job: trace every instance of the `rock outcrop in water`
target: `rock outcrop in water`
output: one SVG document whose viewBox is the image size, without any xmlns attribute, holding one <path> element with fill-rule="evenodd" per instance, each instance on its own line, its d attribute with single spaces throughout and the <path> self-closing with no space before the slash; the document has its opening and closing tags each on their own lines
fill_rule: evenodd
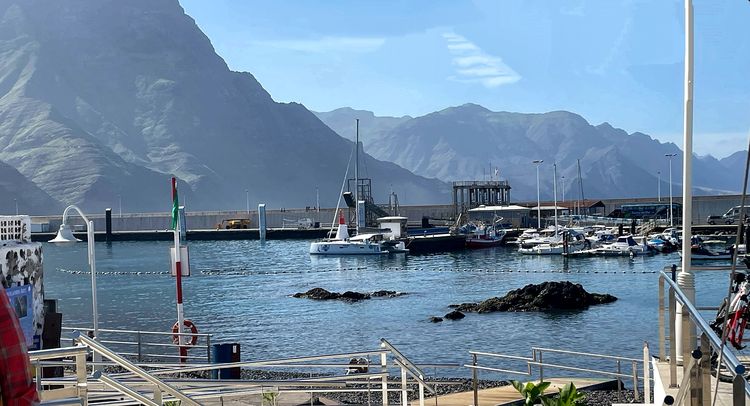
<svg viewBox="0 0 750 406">
<path fill-rule="evenodd" d="M 347 291 L 342 293 L 332 292 L 322 288 L 317 287 L 302 293 L 295 293 L 292 297 L 299 298 L 305 298 L 315 300 L 341 300 L 349 302 L 354 302 L 369 299 L 373 297 L 388 297 L 386 298 L 401 296 L 405 294 L 404 292 L 381 290 L 370 293 L 364 293 L 353 291 Z"/>
<path fill-rule="evenodd" d="M 592 305 L 610 303 L 618 299 L 614 295 L 589 293 L 579 284 L 564 281 L 562 282 L 546 282 L 539 284 L 530 284 L 522 288 L 510 291 L 504 297 L 494 297 L 478 303 L 467 303 L 449 306 L 458 311 L 467 312 L 485 313 L 502 311 L 507 312 L 547 311 L 564 310 L 580 310 L 585 309 Z"/>
</svg>

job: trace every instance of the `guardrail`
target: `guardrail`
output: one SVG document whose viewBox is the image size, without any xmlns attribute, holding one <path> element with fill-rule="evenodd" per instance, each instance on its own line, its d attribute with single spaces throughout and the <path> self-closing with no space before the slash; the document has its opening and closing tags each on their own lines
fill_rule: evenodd
<svg viewBox="0 0 750 406">
<path fill-rule="evenodd" d="M 478 382 L 478 371 L 486 371 L 504 373 L 529 377 L 533 376 L 533 367 L 537 368 L 540 382 L 544 380 L 544 369 L 546 368 L 580 372 L 617 378 L 617 387 L 618 399 L 622 400 L 622 383 L 621 378 L 632 379 L 636 402 L 640 397 L 638 386 L 639 381 L 644 381 L 644 393 L 649 393 L 650 384 L 649 379 L 648 346 L 644 343 L 644 356 L 643 360 L 632 358 L 584 352 L 536 347 L 532 347 L 532 357 L 527 357 L 476 351 L 468 351 L 472 358 L 472 364 L 463 366 L 472 369 L 472 374 L 474 398 L 474 405 L 479 405 Z M 557 363 L 544 362 L 544 353 L 611 360 L 614 364 L 612 371 L 585 368 Z M 479 357 L 485 357 L 515 362 L 520 362 L 526 365 L 525 370 L 517 370 L 479 365 Z M 622 364 L 625 364 L 631 368 L 629 373 L 623 372 Z M 642 365 L 642 374 L 639 375 L 639 365 Z"/>
<path fill-rule="evenodd" d="M 141 362 L 145 360 L 160 359 L 175 360 L 182 359 L 186 361 L 195 360 L 203 360 L 207 363 L 211 363 L 211 340 L 214 334 L 208 333 L 177 333 L 134 330 L 100 329 L 97 339 L 100 343 L 105 344 L 121 355 L 129 357 L 137 362 Z M 198 340 L 196 345 L 187 347 L 191 350 L 187 357 L 180 357 L 179 352 L 180 345 L 172 343 L 174 335 L 187 336 L 196 336 Z M 80 327 L 62 327 L 63 331 L 71 332 L 78 331 L 84 332 L 94 330 L 90 328 L 84 328 Z M 64 342 L 73 340 L 63 338 Z"/>
<path fill-rule="evenodd" d="M 75 331 L 72 342 L 77 346 L 60 349 L 30 352 L 30 358 L 37 370 L 36 381 L 43 400 L 51 402 L 73 400 L 84 405 L 88 402 L 121 403 L 135 402 L 151 406 L 177 401 L 185 405 L 196 405 L 204 401 L 222 401 L 240 397 L 285 393 L 325 393 L 348 392 L 367 394 L 381 392 L 384 406 L 389 404 L 388 394 L 400 393 L 403 405 L 408 403 L 408 393 L 415 390 L 411 385 L 418 386 L 420 405 L 424 405 L 424 390 L 437 395 L 436 385 L 460 384 L 447 382 L 429 382 L 422 368 L 458 368 L 458 364 L 436 364 L 416 365 L 387 340 L 382 339 L 378 350 L 269 360 L 211 364 L 165 363 L 161 362 L 143 363 L 132 361 L 133 356 L 116 353 L 101 341 Z M 312 371 L 309 378 L 289 378 L 266 380 L 213 380 L 184 378 L 188 372 L 205 372 L 227 368 L 244 368 L 294 370 L 307 369 Z M 67 376 L 41 379 L 42 366 L 65 366 Z M 126 370 L 119 373 L 103 373 L 100 367 L 110 365 Z M 93 373 L 87 377 L 86 371 L 92 360 L 100 357 L 106 361 L 95 363 Z M 70 377 L 71 356 L 75 358 L 76 376 Z M 52 391 L 43 389 L 47 385 L 63 385 L 62 389 Z M 400 381 L 391 379 L 394 367 L 400 372 Z M 321 375 L 321 371 L 340 371 Z M 370 357 L 375 357 L 377 361 L 370 363 Z"/>
<path fill-rule="evenodd" d="M 680 404 L 689 393 L 691 404 L 712 404 L 711 379 L 711 353 L 716 354 L 732 376 L 732 401 L 734 405 L 745 405 L 747 397 L 750 397 L 750 386 L 743 375 L 746 369 L 732 350 L 722 343 L 722 339 L 711 328 L 700 312 L 672 278 L 673 273 L 677 268 L 672 267 L 669 274 L 663 271 L 659 274 L 659 356 L 662 361 L 667 359 L 665 344 L 669 343 L 669 388 L 679 388 L 674 404 Z M 677 303 L 681 305 L 681 319 L 683 350 L 683 376 L 681 382 L 677 382 L 677 373 L 678 359 L 675 330 L 677 321 Z M 697 328 L 698 338 L 693 335 Z M 717 371 L 721 368 L 721 364 L 716 366 Z M 665 298 L 665 287 L 668 291 Z M 713 393 L 714 398 L 719 394 Z M 664 323 L 667 318 L 668 324 Z"/>
<path fill-rule="evenodd" d="M 29 352 L 29 359 L 31 364 L 34 368 L 34 372 L 37 391 L 40 395 L 40 400 L 46 404 L 54 402 L 61 404 L 69 404 L 71 400 L 76 399 L 82 405 L 87 406 L 87 391 L 88 389 L 86 371 L 86 359 L 87 349 L 84 347 L 70 347 L 66 348 L 48 349 Z M 44 390 L 42 386 L 42 366 L 44 361 L 51 360 L 55 360 L 67 357 L 73 357 L 75 361 L 74 365 L 75 369 L 75 381 L 66 387 Z"/>
</svg>

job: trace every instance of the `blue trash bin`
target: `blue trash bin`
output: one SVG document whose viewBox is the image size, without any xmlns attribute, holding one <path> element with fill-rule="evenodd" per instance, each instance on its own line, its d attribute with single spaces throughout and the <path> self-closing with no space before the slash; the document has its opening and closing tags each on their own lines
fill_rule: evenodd
<svg viewBox="0 0 750 406">
<path fill-rule="evenodd" d="M 240 343 L 232 343 L 230 344 L 212 344 L 211 357 L 214 363 L 219 364 L 221 363 L 240 362 Z M 212 379 L 240 379 L 241 367 L 231 367 L 229 368 L 225 368 L 213 370 L 211 372 Z"/>
</svg>

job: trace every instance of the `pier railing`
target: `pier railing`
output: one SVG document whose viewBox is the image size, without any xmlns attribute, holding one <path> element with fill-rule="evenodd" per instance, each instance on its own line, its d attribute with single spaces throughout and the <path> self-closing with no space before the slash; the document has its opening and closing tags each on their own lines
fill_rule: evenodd
<svg viewBox="0 0 750 406">
<path fill-rule="evenodd" d="M 650 378 L 648 346 L 644 343 L 644 358 L 640 359 L 576 351 L 536 347 L 532 347 L 530 357 L 475 351 L 468 351 L 472 358 L 472 364 L 463 366 L 472 369 L 472 374 L 474 397 L 474 405 L 479 405 L 479 394 L 478 390 L 479 372 L 484 371 L 523 376 L 529 378 L 538 376 L 539 382 L 544 381 L 545 375 L 545 369 L 552 369 L 586 373 L 588 375 L 598 375 L 617 379 L 617 389 L 618 399 L 623 400 L 622 392 L 624 379 L 632 380 L 633 388 L 636 402 L 640 399 L 639 388 L 639 382 L 643 381 L 644 394 L 650 393 Z M 612 370 L 602 369 L 584 368 L 576 365 L 563 363 L 558 360 L 550 362 L 550 356 L 567 356 L 568 361 L 572 358 L 579 358 L 596 359 L 611 362 Z M 488 364 L 492 361 L 510 363 L 519 368 L 519 364 L 526 367 L 517 370 L 512 366 Z M 480 358 L 484 362 L 480 365 Z"/>
<path fill-rule="evenodd" d="M 135 330 L 99 329 L 98 342 L 107 345 L 119 354 L 139 362 L 146 360 L 158 362 L 184 360 L 188 362 L 193 361 L 200 361 L 211 362 L 211 344 L 213 333 L 178 333 Z M 173 343 L 173 338 L 176 334 L 185 337 L 197 337 L 196 345 L 190 346 L 187 357 L 180 357 L 179 352 L 180 345 Z M 89 331 L 93 329 L 77 327 L 62 327 L 63 332 Z M 62 341 L 73 343 L 72 339 L 61 338 Z"/>
<path fill-rule="evenodd" d="M 91 338 L 76 331 L 72 334 L 74 346 L 60 349 L 30 352 L 30 358 L 37 370 L 36 381 L 44 402 L 75 400 L 75 404 L 85 405 L 91 402 L 111 404 L 130 404 L 159 405 L 176 401 L 184 405 L 196 405 L 206 402 L 220 402 L 249 397 L 256 403 L 265 403 L 266 397 L 273 398 L 281 394 L 309 394 L 311 398 L 317 394 L 355 393 L 367 396 L 369 405 L 372 394 L 380 394 L 383 406 L 389 406 L 389 394 L 400 393 L 402 406 L 408 404 L 408 394 L 418 389 L 420 406 L 425 404 L 424 391 L 437 395 L 436 384 L 446 385 L 459 383 L 429 381 L 424 372 L 424 368 L 460 368 L 459 364 L 438 364 L 416 365 L 392 344 L 383 338 L 377 350 L 258 361 L 249 361 L 215 364 L 146 363 L 132 361 L 132 357 L 116 353 L 95 338 Z M 244 368 L 292 371 L 309 370 L 311 375 L 296 373 L 291 377 L 281 374 L 279 379 L 210 380 L 203 378 L 186 378 L 198 374 L 203 377 L 207 372 L 227 368 Z M 51 378 L 41 378 L 41 367 L 65 366 L 66 376 Z M 90 365 L 94 353 L 107 361 Z M 112 366 L 116 368 L 103 371 L 100 366 Z M 49 390 L 47 385 L 56 385 L 61 389 Z M 393 379 L 400 374 L 401 380 Z M 89 367 L 93 373 L 87 375 Z"/>
<path fill-rule="evenodd" d="M 744 376 L 746 369 L 734 352 L 713 330 L 697 308 L 676 283 L 672 275 L 677 269 L 673 267 L 669 273 L 662 271 L 659 277 L 659 358 L 662 363 L 668 362 L 668 388 L 677 390 L 673 404 L 711 404 L 720 393 L 712 391 L 711 384 L 711 369 L 716 369 L 717 379 L 724 368 L 732 381 L 730 392 L 732 405 L 745 405 L 750 393 L 750 386 Z M 682 354 L 677 354 L 676 328 L 679 321 L 682 333 Z M 721 364 L 712 366 L 712 359 L 721 360 Z M 718 378 L 714 390 L 720 386 Z M 678 320 L 678 303 L 681 308 Z M 678 359 L 678 355 L 682 357 L 682 362 Z"/>
</svg>

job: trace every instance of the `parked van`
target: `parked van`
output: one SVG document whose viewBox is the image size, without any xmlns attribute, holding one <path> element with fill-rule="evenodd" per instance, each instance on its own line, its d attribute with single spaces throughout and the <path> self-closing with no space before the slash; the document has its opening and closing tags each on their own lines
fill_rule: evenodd
<svg viewBox="0 0 750 406">
<path fill-rule="evenodd" d="M 729 225 L 729 224 L 733 224 L 739 219 L 740 213 L 742 206 L 735 206 L 730 209 L 723 215 L 719 216 L 714 215 L 708 216 L 707 220 L 708 224 L 714 224 L 721 223 Z M 750 206 L 745 206 L 744 213 L 746 223 L 750 214 Z"/>
</svg>

